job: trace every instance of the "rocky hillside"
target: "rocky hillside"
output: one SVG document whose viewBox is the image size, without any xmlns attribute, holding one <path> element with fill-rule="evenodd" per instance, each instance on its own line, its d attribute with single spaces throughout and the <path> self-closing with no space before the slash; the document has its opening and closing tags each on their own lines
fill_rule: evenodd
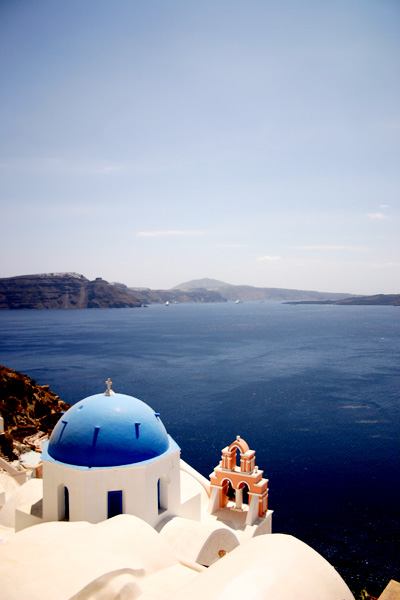
<svg viewBox="0 0 400 600">
<path fill-rule="evenodd" d="M 22 276 L 0 279 L 0 309 L 47 309 L 62 308 L 66 309 L 77 308 L 120 308 L 137 307 L 141 305 L 141 301 L 128 287 L 121 284 L 111 284 L 100 278 L 90 281 L 82 275 L 71 273 L 50 273 L 52 274 Z"/>
<path fill-rule="evenodd" d="M 41 386 L 27 376 L 13 370 L 0 365 L 0 414 L 4 420 L 5 435 L 0 437 L 0 450 L 10 459 L 16 458 L 13 452 L 15 442 L 23 442 L 28 437 L 40 433 L 49 435 L 63 412 L 70 407 L 46 386 Z"/>
</svg>

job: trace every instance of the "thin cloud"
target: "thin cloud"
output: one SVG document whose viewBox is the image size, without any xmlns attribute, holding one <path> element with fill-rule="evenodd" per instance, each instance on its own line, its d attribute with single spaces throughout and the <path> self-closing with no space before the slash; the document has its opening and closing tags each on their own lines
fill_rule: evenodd
<svg viewBox="0 0 400 600">
<path fill-rule="evenodd" d="M 384 220 L 389 219 L 389 217 L 383 213 L 367 213 L 367 217 L 374 220 Z"/>
<path fill-rule="evenodd" d="M 19 160 L 13 160 L 5 161 L 0 164 L 0 168 L 10 170 L 15 172 L 22 171 L 34 173 L 40 173 L 85 174 L 91 175 L 120 173 L 127 170 L 125 164 L 106 162 L 108 161 L 94 161 L 90 160 L 84 161 L 77 161 L 66 158 L 54 156 L 54 157 L 49 156 L 47 157 L 30 158 Z"/>
<path fill-rule="evenodd" d="M 301 245 L 299 246 L 291 246 L 290 249 L 303 250 L 325 250 L 344 251 L 342 250 L 349 251 L 362 251 L 366 249 L 362 247 L 347 246 L 345 245 Z"/>
<path fill-rule="evenodd" d="M 177 236 L 193 236 L 204 235 L 205 232 L 201 231 L 191 230 L 157 230 L 155 231 L 145 231 L 137 232 L 137 237 L 156 237 Z"/>
<path fill-rule="evenodd" d="M 245 244 L 231 243 L 217 243 L 219 244 L 215 244 L 214 247 L 223 248 L 241 248 L 246 247 Z"/>
<path fill-rule="evenodd" d="M 369 263 L 371 264 L 369 266 L 373 268 L 396 268 L 400 267 L 400 262 L 377 262 L 373 263 Z"/>
<path fill-rule="evenodd" d="M 263 261 L 272 262 L 281 260 L 281 258 L 280 256 L 266 255 L 257 258 L 257 261 Z"/>
<path fill-rule="evenodd" d="M 97 169 L 98 174 L 99 173 L 106 174 L 110 174 L 114 173 L 121 172 L 124 170 L 124 165 L 114 164 L 113 165 L 109 165 L 103 166 Z"/>
<path fill-rule="evenodd" d="M 390 205 L 386 204 L 383 204 L 379 205 L 379 208 L 384 209 L 386 209 L 390 207 Z"/>
</svg>

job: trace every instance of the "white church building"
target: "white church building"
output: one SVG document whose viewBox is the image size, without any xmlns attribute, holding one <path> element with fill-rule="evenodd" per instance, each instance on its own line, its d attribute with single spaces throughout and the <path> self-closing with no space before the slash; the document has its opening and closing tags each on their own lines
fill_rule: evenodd
<svg viewBox="0 0 400 600">
<path fill-rule="evenodd" d="M 239 593 L 258 600 L 299 599 L 354 600 L 351 592 L 332 566 L 313 550 L 291 536 L 271 533 L 272 512 L 268 507 L 268 481 L 256 464 L 255 453 L 240 436 L 222 450 L 221 460 L 207 480 L 182 460 L 180 448 L 168 434 L 158 414 L 138 398 L 113 392 L 109 378 L 106 391 L 80 400 L 61 416 L 42 452 L 43 479 L 31 479 L 8 494 L 0 513 L 0 597 L 5 600 L 18 600 L 23 597 L 60 600 L 107 599 L 176 600 L 187 598 L 225 599 Z"/>
<path fill-rule="evenodd" d="M 180 468 L 180 448 L 167 433 L 159 415 L 143 402 L 130 396 L 113 393 L 109 382 L 105 394 L 92 395 L 72 406 L 59 421 L 43 451 L 43 521 L 85 521 L 96 523 L 119 514 L 132 514 L 142 519 L 154 527 L 163 519 L 177 515 L 192 518 L 200 518 L 200 497 L 181 503 Z"/>
</svg>

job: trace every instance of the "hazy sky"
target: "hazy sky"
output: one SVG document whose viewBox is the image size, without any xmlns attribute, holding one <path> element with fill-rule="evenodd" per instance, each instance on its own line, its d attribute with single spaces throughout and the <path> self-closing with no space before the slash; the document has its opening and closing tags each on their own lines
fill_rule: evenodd
<svg viewBox="0 0 400 600">
<path fill-rule="evenodd" d="M 210 277 L 236 284 L 359 293 L 400 293 L 400 0 L 2 0 L 0 4 L 1 100 L 1 165 L 0 277 L 67 270 L 131 285 L 165 289 L 192 278 Z"/>
</svg>

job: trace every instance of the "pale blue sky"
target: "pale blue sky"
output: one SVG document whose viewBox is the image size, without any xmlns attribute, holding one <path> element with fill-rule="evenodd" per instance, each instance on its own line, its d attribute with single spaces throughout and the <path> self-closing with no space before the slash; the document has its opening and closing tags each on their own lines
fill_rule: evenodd
<svg viewBox="0 0 400 600">
<path fill-rule="evenodd" d="M 195 0 L 2 0 L 0 7 L 1 97 L 1 170 L 0 277 L 56 271 L 76 271 L 91 279 L 98 277 L 131 285 L 165 289 L 192 278 L 210 277 L 236 284 L 358 293 L 400 293 L 399 185 L 400 181 L 400 3 L 396 0 Z"/>
</svg>

